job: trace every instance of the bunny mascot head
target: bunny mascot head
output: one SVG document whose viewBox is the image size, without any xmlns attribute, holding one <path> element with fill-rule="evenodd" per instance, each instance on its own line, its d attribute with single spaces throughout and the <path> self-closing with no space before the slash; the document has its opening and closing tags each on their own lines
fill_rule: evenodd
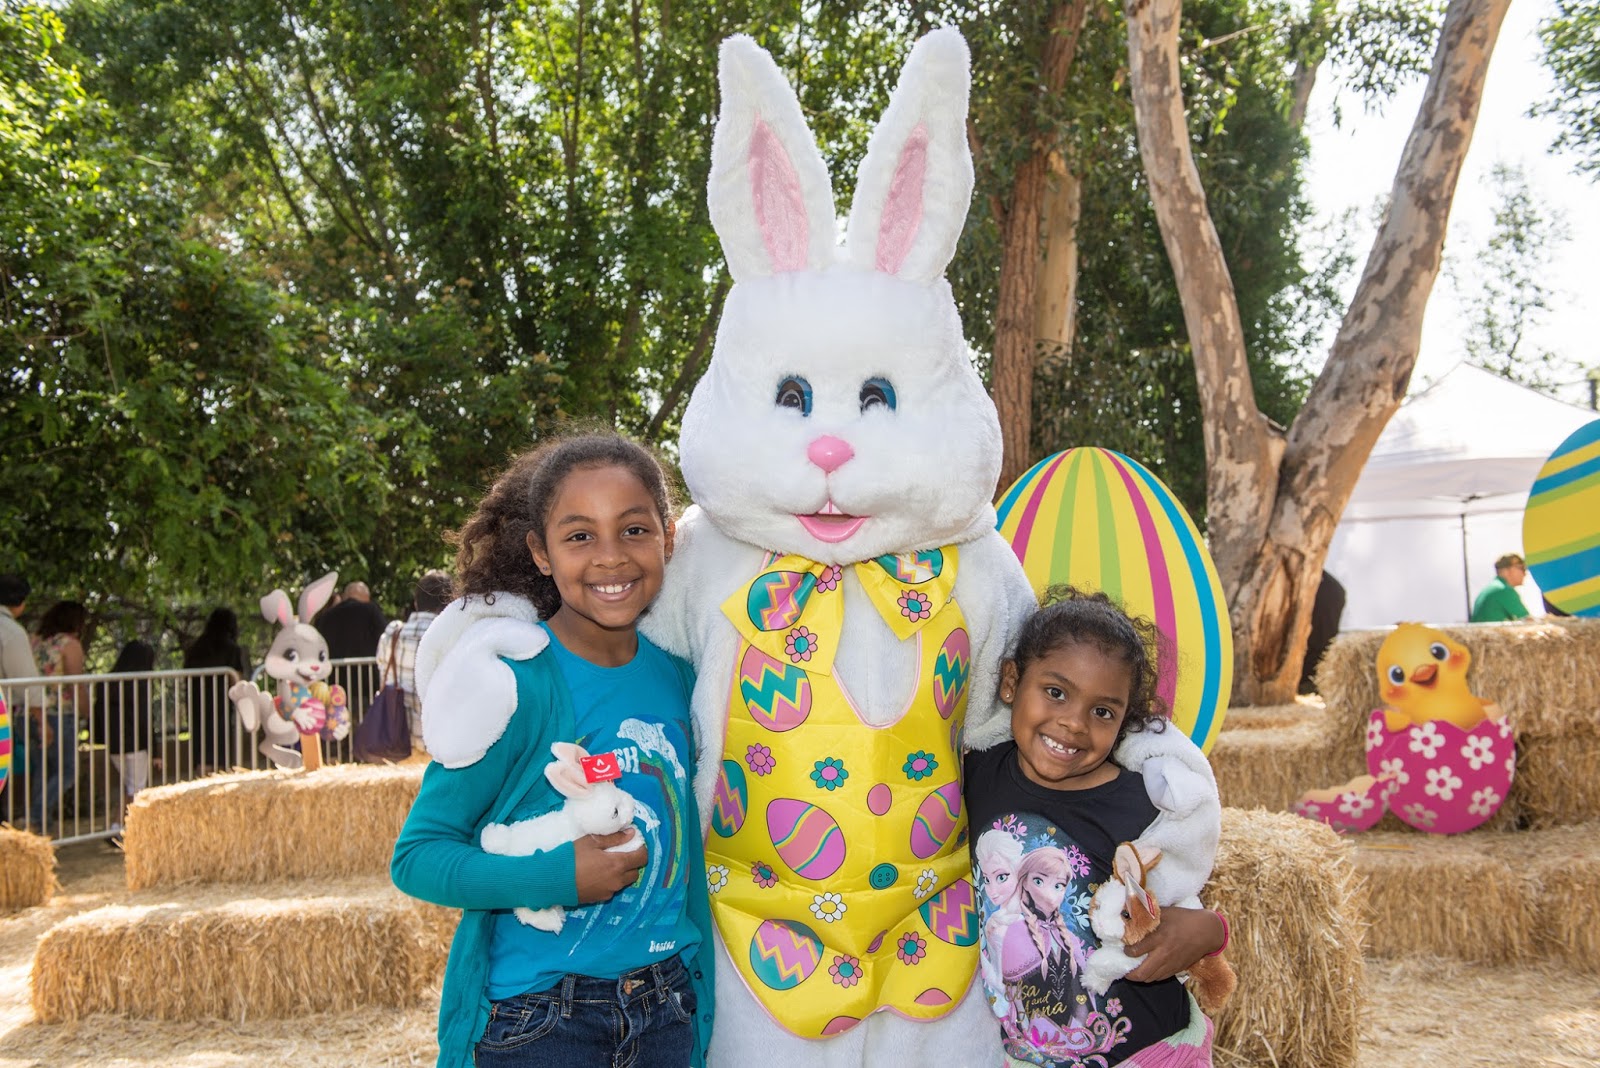
<svg viewBox="0 0 1600 1068">
<path fill-rule="evenodd" d="M 714 141 L 708 204 L 733 277 L 710 364 L 689 401 L 681 437 L 682 472 L 697 504 L 683 517 L 664 595 L 641 622 L 651 639 L 694 660 L 699 676 L 693 707 L 702 745 L 696 787 L 708 821 L 707 852 L 719 945 L 714 1063 L 864 1064 L 921 1054 L 951 1063 L 986 1063 L 998 1056 L 998 1036 L 975 976 L 978 927 L 959 777 L 962 745 L 993 745 L 1010 731 L 995 698 L 999 662 L 1035 601 L 1017 559 L 993 528 L 1001 445 L 996 411 L 972 365 L 945 270 L 956 246 L 974 183 L 965 127 L 969 76 L 967 47 L 955 31 L 939 30 L 918 41 L 863 160 L 842 248 L 829 178 L 793 92 L 769 55 L 746 36 L 727 39 L 721 53 L 722 104 Z"/>
</svg>

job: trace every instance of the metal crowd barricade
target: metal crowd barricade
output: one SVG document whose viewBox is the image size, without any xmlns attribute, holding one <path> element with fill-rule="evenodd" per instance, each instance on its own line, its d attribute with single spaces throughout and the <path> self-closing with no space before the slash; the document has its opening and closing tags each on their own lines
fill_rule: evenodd
<svg viewBox="0 0 1600 1068">
<path fill-rule="evenodd" d="M 260 734 L 245 735 L 228 693 L 239 673 L 227 668 L 200 668 L 112 674 L 0 679 L 0 691 L 10 715 L 13 749 L 10 775 L 0 793 L 0 821 L 50 835 L 59 844 L 115 836 L 120 826 L 126 782 L 160 785 L 186 781 L 231 768 L 262 769 L 274 766 L 259 750 Z M 378 666 L 371 657 L 333 661 L 332 680 L 345 688 L 353 731 L 381 685 Z M 148 747 L 138 748 L 139 737 L 123 737 L 113 751 L 108 712 L 131 704 L 149 712 Z M 325 762 L 353 761 L 349 737 L 322 746 Z M 42 709 L 50 737 L 46 741 L 35 709 Z"/>
</svg>

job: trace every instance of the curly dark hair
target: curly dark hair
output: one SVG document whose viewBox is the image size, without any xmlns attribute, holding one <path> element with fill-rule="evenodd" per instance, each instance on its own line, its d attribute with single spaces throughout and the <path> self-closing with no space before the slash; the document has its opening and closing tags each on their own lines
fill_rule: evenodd
<svg viewBox="0 0 1600 1068">
<path fill-rule="evenodd" d="M 480 596 L 492 602 L 495 592 L 511 593 L 530 599 L 543 619 L 549 619 L 562 604 L 554 579 L 539 572 L 530 554 L 527 538 L 531 532 L 542 545 L 550 504 L 563 480 L 576 469 L 617 466 L 634 473 L 652 497 L 664 527 L 673 516 L 672 494 L 661 465 L 649 449 L 612 432 L 589 429 L 549 439 L 519 455 L 500 473 L 465 525 L 447 536 L 456 547 L 456 594 L 461 597 Z"/>
<path fill-rule="evenodd" d="M 1153 623 L 1141 617 L 1131 617 L 1103 592 L 1087 592 L 1068 585 L 1049 586 L 1042 598 L 1042 606 L 1024 625 L 1012 658 L 1021 677 L 1032 663 L 1051 653 L 1074 644 L 1087 643 L 1130 667 L 1133 684 L 1118 741 L 1129 731 L 1164 731 L 1171 714 L 1157 693 L 1159 658 L 1167 653 L 1163 636 Z"/>
</svg>

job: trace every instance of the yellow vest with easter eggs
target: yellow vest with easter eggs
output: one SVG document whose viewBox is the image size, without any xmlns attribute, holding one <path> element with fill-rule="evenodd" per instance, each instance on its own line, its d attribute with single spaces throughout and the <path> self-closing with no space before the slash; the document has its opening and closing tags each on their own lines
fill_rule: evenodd
<svg viewBox="0 0 1600 1068">
<path fill-rule="evenodd" d="M 844 617 L 843 568 L 793 556 L 769 556 L 760 573 L 722 606 L 742 638 L 731 683 L 725 746 L 713 802 L 706 854 L 713 915 L 726 948 L 749 989 L 780 1024 L 797 1035 L 819 1038 L 848 1030 L 873 1011 L 888 1009 L 917 1020 L 941 1017 L 966 993 L 977 966 L 979 918 L 970 873 L 960 778 L 960 742 L 971 662 L 971 640 L 953 596 L 959 551 L 950 547 L 850 564 L 868 598 L 900 640 L 918 643 L 918 674 L 912 696 L 899 718 L 883 727 L 866 724 L 832 668 Z"/>
</svg>

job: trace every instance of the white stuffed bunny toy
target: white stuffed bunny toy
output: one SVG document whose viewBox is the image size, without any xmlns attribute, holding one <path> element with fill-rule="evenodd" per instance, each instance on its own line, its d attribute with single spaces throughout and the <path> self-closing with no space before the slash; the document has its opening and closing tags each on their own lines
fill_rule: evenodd
<svg viewBox="0 0 1600 1068">
<path fill-rule="evenodd" d="M 342 688 L 325 683 L 331 668 L 326 640 L 308 621 L 327 603 L 337 582 L 337 572 L 331 572 L 307 585 L 300 594 L 297 613 L 292 611 L 288 593 L 277 588 L 260 600 L 263 618 L 280 625 L 265 661 L 264 672 L 277 682 L 276 695 L 260 690 L 252 681 L 238 681 L 229 690 L 245 731 L 252 734 L 259 728 L 264 736 L 258 750 L 281 768 L 320 767 L 320 749 L 305 744 L 307 739 L 342 739 L 350 730 Z M 293 748 L 300 742 L 310 759 Z"/>
<path fill-rule="evenodd" d="M 967 214 L 973 180 L 965 126 L 970 63 L 962 37 L 947 28 L 917 42 L 862 162 L 842 249 L 829 177 L 793 92 L 769 55 L 745 36 L 723 42 L 720 73 L 722 96 L 709 183 L 709 208 L 733 277 L 711 360 L 685 411 L 679 456 L 695 504 L 681 519 L 662 597 L 640 623 L 650 638 L 693 661 L 699 678 L 692 702 L 701 750 L 696 782 L 711 869 L 751 873 L 715 886 L 719 1017 L 710 1056 L 721 1064 L 993 1063 L 999 1046 L 980 983 L 976 985 L 978 922 L 958 779 L 962 748 L 988 748 L 1009 737 L 1009 717 L 996 698 L 1000 664 L 1037 602 L 1011 548 L 996 532 L 993 505 L 1002 453 L 997 413 L 972 364 L 951 289 L 943 276 Z"/>
<path fill-rule="evenodd" d="M 1105 995 L 1111 984 L 1136 967 L 1144 958 L 1128 955 L 1125 945 L 1140 941 L 1160 925 L 1160 905 L 1151 887 L 1155 872 L 1159 870 L 1164 855 L 1158 848 L 1133 842 L 1122 842 L 1116 850 L 1112 876 L 1096 890 L 1089 909 L 1090 924 L 1100 944 L 1090 956 L 1081 975 L 1084 988 L 1097 995 Z M 1189 988 L 1203 1011 L 1212 1015 L 1226 1004 L 1238 982 L 1232 968 L 1220 954 L 1204 957 L 1191 968 Z"/>
<path fill-rule="evenodd" d="M 547 780 L 567 799 L 559 809 L 510 824 L 488 823 L 482 830 L 480 840 L 484 851 L 500 855 L 521 856 L 546 851 L 586 835 L 607 835 L 632 826 L 636 806 L 633 797 L 611 781 L 589 782 L 582 763 L 590 755 L 576 744 L 560 742 L 551 744 L 554 760 L 544 769 Z M 513 912 L 521 923 L 558 934 L 564 926 L 565 911 L 560 905 L 537 909 L 518 907 Z M 644 842 L 636 827 L 633 838 L 607 850 L 611 852 L 628 852 L 639 848 Z"/>
</svg>

